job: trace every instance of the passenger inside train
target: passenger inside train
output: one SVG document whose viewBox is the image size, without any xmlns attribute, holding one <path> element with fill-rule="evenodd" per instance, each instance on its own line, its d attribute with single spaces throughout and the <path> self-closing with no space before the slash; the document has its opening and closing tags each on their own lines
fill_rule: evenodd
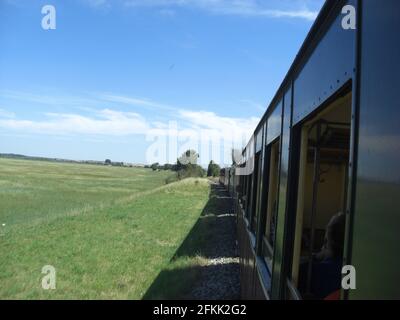
<svg viewBox="0 0 400 320">
<path fill-rule="evenodd" d="M 314 255 L 312 261 L 310 282 L 307 284 L 307 277 L 310 266 L 308 260 L 302 261 L 300 267 L 299 290 L 308 294 L 303 298 L 324 299 L 335 294 L 341 288 L 341 273 L 343 254 L 344 241 L 345 223 L 345 214 L 339 213 L 332 217 L 326 228 L 326 231 L 324 239 L 324 244 L 320 252 Z"/>
</svg>

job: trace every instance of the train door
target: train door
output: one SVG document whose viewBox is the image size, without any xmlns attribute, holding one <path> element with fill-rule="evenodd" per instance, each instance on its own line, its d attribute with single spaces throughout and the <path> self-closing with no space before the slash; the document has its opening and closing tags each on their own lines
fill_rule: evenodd
<svg viewBox="0 0 400 320">
<path fill-rule="evenodd" d="M 288 283 L 287 298 L 314 299 L 325 299 L 331 297 L 338 297 L 340 293 L 341 273 L 345 236 L 345 215 L 347 199 L 348 170 L 350 147 L 352 94 L 350 92 L 336 99 L 326 107 L 301 124 L 297 131 L 301 133 L 299 170 L 297 192 L 297 203 L 293 244 L 292 248 L 293 252 Z"/>
</svg>

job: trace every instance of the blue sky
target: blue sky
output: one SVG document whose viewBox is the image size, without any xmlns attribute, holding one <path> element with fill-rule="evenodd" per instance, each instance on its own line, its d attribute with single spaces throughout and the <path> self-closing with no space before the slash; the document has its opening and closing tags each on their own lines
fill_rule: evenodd
<svg viewBox="0 0 400 320">
<path fill-rule="evenodd" d="M 169 144 L 168 128 L 176 127 L 179 133 L 171 135 L 179 138 L 177 147 L 168 149 L 166 160 L 170 162 L 185 148 L 191 146 L 198 149 L 190 137 L 195 133 L 203 132 L 214 142 L 228 130 L 247 134 L 254 129 L 290 66 L 323 3 L 323 0 L 113 0 L 0 0 L 0 152 L 75 159 L 115 160 L 138 163 L 149 162 L 149 148 L 157 142 Z M 54 5 L 57 13 L 57 30 L 42 30 L 42 7 L 48 4 Z M 240 144 L 243 139 L 233 138 L 235 144 Z M 202 156 L 202 162 L 206 163 L 210 157 Z"/>
</svg>

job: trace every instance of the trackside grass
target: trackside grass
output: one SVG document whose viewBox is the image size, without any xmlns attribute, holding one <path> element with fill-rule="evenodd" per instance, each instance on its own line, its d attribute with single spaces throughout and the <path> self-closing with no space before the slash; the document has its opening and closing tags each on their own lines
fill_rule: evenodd
<svg viewBox="0 0 400 320">
<path fill-rule="evenodd" d="M 157 276 L 169 263 L 185 238 L 195 224 L 209 199 L 210 185 L 206 179 L 189 179 L 167 185 L 163 184 L 169 172 L 155 172 L 145 169 L 109 167 L 19 160 L 0 159 L 0 299 L 141 299 Z M 56 270 L 56 290 L 43 290 L 41 286 L 43 265 L 53 265 Z"/>
</svg>

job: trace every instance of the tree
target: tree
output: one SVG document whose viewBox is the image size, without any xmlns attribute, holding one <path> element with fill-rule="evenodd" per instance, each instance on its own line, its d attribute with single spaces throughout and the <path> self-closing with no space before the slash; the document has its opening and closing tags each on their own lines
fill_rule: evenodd
<svg viewBox="0 0 400 320">
<path fill-rule="evenodd" d="M 206 175 L 206 171 L 199 165 L 197 165 L 197 161 L 199 157 L 199 155 L 196 151 L 192 150 L 188 150 L 182 154 L 182 156 L 177 159 L 177 164 L 170 167 L 166 167 L 166 169 L 171 169 L 177 172 L 175 176 L 168 179 L 167 183 L 175 180 L 173 179 L 179 180 L 192 177 L 203 177 Z"/>
<path fill-rule="evenodd" d="M 215 163 L 211 160 L 208 166 L 207 175 L 209 177 L 215 177 L 219 176 L 220 172 L 221 169 L 219 165 Z"/>
<path fill-rule="evenodd" d="M 185 166 L 186 165 L 190 164 L 197 165 L 198 157 L 199 159 L 199 154 L 194 150 L 188 150 L 182 154 L 180 158 L 178 158 L 177 162 L 178 166 L 181 165 Z"/>
<path fill-rule="evenodd" d="M 112 163 L 110 159 L 106 159 L 105 161 L 105 165 L 111 165 Z"/>
<path fill-rule="evenodd" d="M 151 165 L 152 170 L 155 171 L 158 169 L 159 169 L 159 163 L 155 163 Z"/>
</svg>

